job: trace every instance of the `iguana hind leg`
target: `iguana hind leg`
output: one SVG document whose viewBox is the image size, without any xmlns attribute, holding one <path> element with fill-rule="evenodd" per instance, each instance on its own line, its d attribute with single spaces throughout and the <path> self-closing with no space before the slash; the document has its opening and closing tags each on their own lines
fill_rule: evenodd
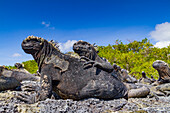
<svg viewBox="0 0 170 113">
<path fill-rule="evenodd" d="M 51 97 L 52 93 L 52 81 L 51 76 L 45 75 L 41 75 L 41 80 L 40 82 L 41 86 L 40 90 L 36 93 L 30 95 L 27 93 L 19 93 L 16 95 L 16 99 L 17 97 L 18 99 L 27 103 L 31 103 L 31 104 L 36 102 L 40 100 L 45 100 L 47 98 Z"/>
</svg>

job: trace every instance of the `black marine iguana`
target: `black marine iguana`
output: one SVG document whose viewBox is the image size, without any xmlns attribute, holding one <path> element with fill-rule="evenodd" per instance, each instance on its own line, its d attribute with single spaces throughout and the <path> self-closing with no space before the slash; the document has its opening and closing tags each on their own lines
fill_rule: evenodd
<svg viewBox="0 0 170 113">
<path fill-rule="evenodd" d="M 74 42 L 73 48 L 74 52 L 78 54 L 81 58 L 82 59 L 86 60 L 87 62 L 84 64 L 86 68 L 86 64 L 88 67 L 88 64 L 91 64 L 93 66 L 101 69 L 108 72 L 112 72 L 113 71 L 113 67 L 109 62 L 105 61 L 100 57 L 98 56 L 97 52 L 94 47 L 94 46 L 89 43 L 85 41 L 79 40 L 81 41 L 79 41 L 75 43 Z"/>
<path fill-rule="evenodd" d="M 39 100 L 43 100 L 51 96 L 52 92 L 52 90 L 56 92 L 61 98 L 68 99 L 68 98 L 78 100 L 86 98 L 93 98 L 106 99 L 106 100 L 110 99 L 123 98 L 123 97 L 127 98 L 127 89 L 125 85 L 120 81 L 119 81 L 113 77 L 108 72 L 101 70 L 97 69 L 96 67 L 92 67 L 84 69 L 84 65 L 85 61 L 81 61 L 78 59 L 62 53 L 56 48 L 53 45 L 53 44 L 44 39 L 38 37 L 30 36 L 29 37 L 25 39 L 22 43 L 22 47 L 25 52 L 32 55 L 37 63 L 38 63 L 40 75 L 41 75 L 41 89 L 37 95 L 32 96 L 28 97 L 22 94 L 18 95 L 18 99 L 19 98 L 30 103 L 32 103 Z"/>
<path fill-rule="evenodd" d="M 7 77 L 3 75 L 3 70 L 6 68 L 4 66 L 0 66 L 0 91 L 9 90 L 10 89 L 14 89 L 19 86 L 21 85 L 19 81 L 15 78 L 10 76 Z"/>
<path fill-rule="evenodd" d="M 25 70 L 23 66 L 22 68 L 22 64 L 18 63 L 17 63 L 14 65 L 18 68 L 16 69 L 7 69 L 5 68 L 1 69 L 0 75 L 1 74 L 6 77 L 12 77 L 19 81 L 20 82 L 26 80 L 31 80 L 35 81 L 39 80 L 39 78 L 35 76 L 36 75 L 30 73 L 26 70 Z"/>
<path fill-rule="evenodd" d="M 158 81 L 160 84 L 165 83 L 170 83 L 170 69 L 168 65 L 168 64 L 163 61 L 159 60 L 155 60 L 157 61 L 153 62 L 153 66 L 152 64 L 153 68 L 154 68 L 158 71 L 159 75 L 159 77 Z"/>
<path fill-rule="evenodd" d="M 145 72 L 143 70 L 142 73 L 142 78 L 139 79 L 139 82 L 145 84 L 151 84 L 152 83 L 151 79 L 147 77 Z"/>
</svg>

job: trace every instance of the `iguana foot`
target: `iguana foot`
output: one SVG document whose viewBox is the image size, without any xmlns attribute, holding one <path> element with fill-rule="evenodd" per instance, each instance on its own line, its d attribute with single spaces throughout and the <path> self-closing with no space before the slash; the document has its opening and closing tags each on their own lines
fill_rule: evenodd
<svg viewBox="0 0 170 113">
<path fill-rule="evenodd" d="M 88 68 L 89 66 L 94 67 L 100 67 L 101 64 L 88 58 L 84 56 L 81 56 L 80 60 L 83 59 L 86 61 L 83 65 L 84 65 L 84 68 Z M 102 67 L 102 66 L 101 65 L 101 67 Z"/>
<path fill-rule="evenodd" d="M 22 84 L 21 89 L 23 91 L 34 92 L 39 90 L 40 88 L 40 87 L 39 83 L 38 83 L 34 81 L 24 81 L 20 84 Z"/>
<path fill-rule="evenodd" d="M 38 102 L 39 98 L 39 94 L 34 93 L 34 94 L 29 95 L 29 94 L 24 92 L 22 93 L 17 93 L 15 96 L 16 98 L 20 100 L 26 102 L 24 103 L 32 104 Z"/>
<path fill-rule="evenodd" d="M 82 60 L 82 59 L 86 61 L 90 61 L 90 59 L 84 56 L 80 56 L 80 60 Z"/>
</svg>

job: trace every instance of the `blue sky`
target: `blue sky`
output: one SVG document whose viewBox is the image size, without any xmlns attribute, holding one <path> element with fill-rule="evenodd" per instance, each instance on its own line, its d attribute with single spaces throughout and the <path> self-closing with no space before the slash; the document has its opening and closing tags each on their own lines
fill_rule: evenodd
<svg viewBox="0 0 170 113">
<path fill-rule="evenodd" d="M 0 65 L 12 65 L 17 62 L 27 61 L 28 60 L 33 59 L 31 55 L 24 53 L 21 47 L 21 43 L 27 36 L 32 35 L 38 36 L 50 40 L 52 39 L 59 42 L 61 46 L 62 51 L 65 52 L 69 51 L 72 49 L 71 47 L 74 42 L 80 40 L 84 40 L 89 42 L 93 44 L 102 45 L 114 44 L 115 40 L 119 39 L 128 44 L 128 40 L 141 40 L 146 37 L 154 44 L 158 46 L 165 45 L 170 43 L 170 1 L 168 0 L 0 0 Z"/>
</svg>

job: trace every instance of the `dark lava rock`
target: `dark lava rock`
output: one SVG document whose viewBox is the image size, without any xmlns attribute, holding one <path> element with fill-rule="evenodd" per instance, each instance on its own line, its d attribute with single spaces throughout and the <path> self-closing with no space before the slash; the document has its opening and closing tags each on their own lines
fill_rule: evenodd
<svg viewBox="0 0 170 113">
<path fill-rule="evenodd" d="M 37 90 L 34 86 L 39 86 L 39 82 L 28 81 L 24 81 L 26 82 L 22 82 L 22 84 L 21 91 L 2 91 L 0 94 L 0 113 L 40 113 L 90 113 L 108 113 L 113 112 L 122 113 L 126 112 L 149 113 L 170 113 L 170 96 L 162 97 L 162 96 L 157 99 L 155 97 L 151 98 L 131 98 L 127 100 L 123 99 L 120 99 L 108 100 L 109 101 L 97 99 L 92 98 L 78 101 L 74 101 L 70 99 L 65 100 L 61 99 L 57 100 L 51 99 L 47 99 L 43 101 L 40 101 L 34 104 L 27 104 L 22 101 L 21 101 L 14 97 L 19 93 L 25 93 L 30 94 L 34 92 L 33 89 L 36 91 Z M 30 83 L 30 86 L 32 83 L 32 86 L 28 87 Z"/>
</svg>

